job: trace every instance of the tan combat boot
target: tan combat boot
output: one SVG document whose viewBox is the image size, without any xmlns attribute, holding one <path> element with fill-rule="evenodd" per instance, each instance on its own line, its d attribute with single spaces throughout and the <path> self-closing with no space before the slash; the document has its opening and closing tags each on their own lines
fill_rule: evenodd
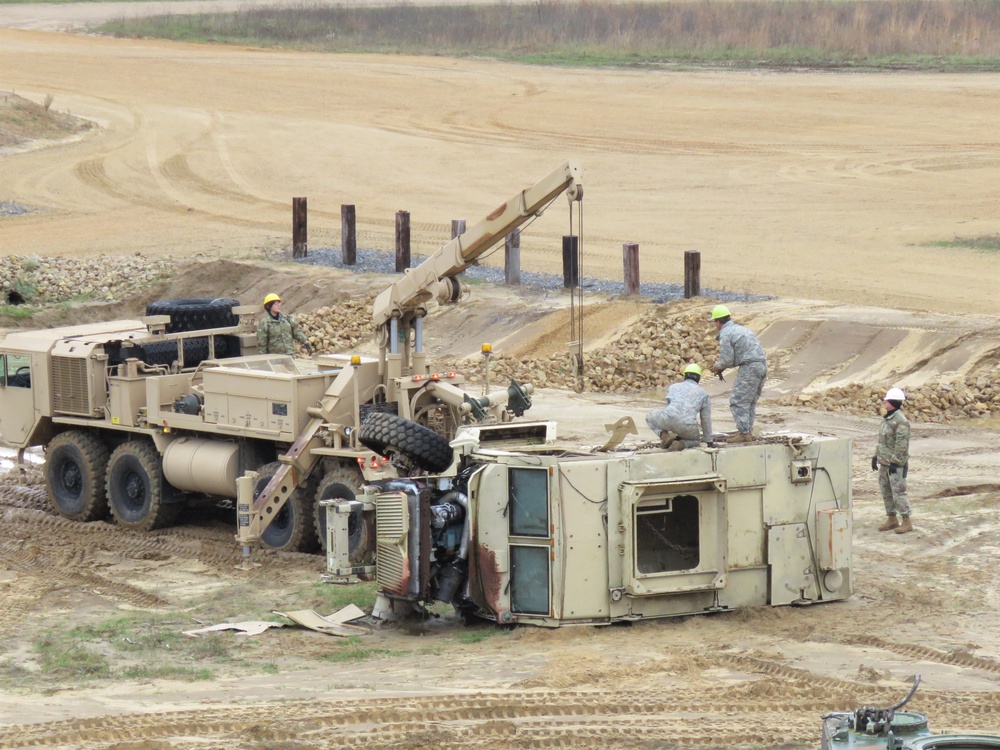
<svg viewBox="0 0 1000 750">
<path fill-rule="evenodd" d="M 665 431 L 660 432 L 660 447 L 663 449 L 668 449 L 677 439 L 677 435 L 670 431 Z"/>
<path fill-rule="evenodd" d="M 886 521 L 877 530 L 881 532 L 888 531 L 901 527 L 895 514 L 889 514 Z"/>
<path fill-rule="evenodd" d="M 903 518 L 902 524 L 898 526 L 895 530 L 895 534 L 902 534 L 907 533 L 913 531 L 913 527 L 909 516 L 904 515 Z"/>
<path fill-rule="evenodd" d="M 753 441 L 753 437 L 752 433 L 738 433 L 732 437 L 728 438 L 727 442 L 730 444 L 743 443 L 748 443 Z"/>
<path fill-rule="evenodd" d="M 666 449 L 667 451 L 672 452 L 676 452 L 685 450 L 685 446 L 682 440 L 678 438 L 673 441 Z"/>
</svg>

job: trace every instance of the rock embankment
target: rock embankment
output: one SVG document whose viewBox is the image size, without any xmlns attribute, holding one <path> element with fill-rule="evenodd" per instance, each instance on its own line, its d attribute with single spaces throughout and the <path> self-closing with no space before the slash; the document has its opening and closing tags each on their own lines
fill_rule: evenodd
<svg viewBox="0 0 1000 750">
<path fill-rule="evenodd" d="M 950 383 L 931 383 L 906 390 L 907 399 L 904 411 L 912 421 L 943 423 L 971 419 L 1000 418 L 1000 365 L 994 365 L 962 380 Z M 825 390 L 796 395 L 789 395 L 776 400 L 778 404 L 801 406 L 818 410 L 859 414 L 873 414 L 878 408 L 891 383 L 873 384 L 854 383 Z"/>
<path fill-rule="evenodd" d="M 36 256 L 0 256 L 0 304 L 13 305 L 37 305 L 86 300 L 119 300 L 139 294 L 154 284 L 170 278 L 174 272 L 174 265 L 170 260 L 143 255 L 125 256 L 101 256 L 82 259 L 65 257 L 51 258 Z"/>
</svg>

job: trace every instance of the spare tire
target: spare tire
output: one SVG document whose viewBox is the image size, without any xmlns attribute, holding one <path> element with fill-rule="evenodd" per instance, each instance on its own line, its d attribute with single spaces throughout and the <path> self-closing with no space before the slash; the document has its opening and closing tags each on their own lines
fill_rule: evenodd
<svg viewBox="0 0 1000 750">
<path fill-rule="evenodd" d="M 178 357 L 178 348 L 175 340 L 163 341 L 148 342 L 135 347 L 133 356 L 137 357 L 147 364 L 170 366 Z M 195 367 L 209 357 L 208 337 L 184 338 L 183 345 L 185 367 Z M 222 336 L 215 336 L 215 355 L 218 360 L 230 356 L 229 347 L 226 337 Z"/>
<path fill-rule="evenodd" d="M 148 303 L 146 307 L 146 316 L 159 315 L 170 315 L 171 321 L 166 328 L 166 333 L 173 333 L 236 326 L 239 319 L 232 312 L 232 308 L 241 304 L 239 300 L 220 298 L 179 298 Z"/>
<path fill-rule="evenodd" d="M 453 460 L 453 453 L 447 438 L 422 425 L 391 413 L 372 412 L 368 415 L 359 430 L 359 440 L 365 446 L 382 455 L 393 452 L 401 454 L 421 468 L 430 472 L 441 472 L 448 468 Z"/>
</svg>

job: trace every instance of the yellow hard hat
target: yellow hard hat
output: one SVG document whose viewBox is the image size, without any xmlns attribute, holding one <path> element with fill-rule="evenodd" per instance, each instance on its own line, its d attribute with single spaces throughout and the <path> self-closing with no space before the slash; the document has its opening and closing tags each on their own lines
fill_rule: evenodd
<svg viewBox="0 0 1000 750">
<path fill-rule="evenodd" d="M 698 365 L 694 363 L 690 363 L 684 368 L 683 373 L 685 375 L 693 373 L 700 377 L 702 374 L 702 368 Z"/>
<path fill-rule="evenodd" d="M 273 302 L 281 302 L 281 298 L 276 293 L 271 293 L 264 297 L 263 304 L 265 306 Z"/>
<path fill-rule="evenodd" d="M 729 309 L 724 305 L 718 305 L 713 308 L 711 315 L 711 320 L 717 320 L 726 317 L 730 317 L 731 314 Z"/>
</svg>

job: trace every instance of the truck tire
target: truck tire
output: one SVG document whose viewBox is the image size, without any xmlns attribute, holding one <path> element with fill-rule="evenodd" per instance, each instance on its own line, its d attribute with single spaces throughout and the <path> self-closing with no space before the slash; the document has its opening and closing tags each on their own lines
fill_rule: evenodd
<svg viewBox="0 0 1000 750">
<path fill-rule="evenodd" d="M 318 548 L 318 538 L 315 526 L 314 493 L 309 491 L 310 487 L 298 487 L 293 490 L 288 499 L 265 530 L 261 534 L 261 542 L 264 546 L 282 551 L 315 552 Z M 254 499 L 258 497 L 282 464 L 278 462 L 273 462 L 257 469 L 259 475 L 254 486 Z"/>
<path fill-rule="evenodd" d="M 452 464 L 453 454 L 448 440 L 432 430 L 417 423 L 390 413 L 373 412 L 366 417 L 359 430 L 359 439 L 362 444 L 374 451 L 383 455 L 390 452 L 396 452 L 406 457 L 422 469 L 431 472 L 442 472 Z"/>
<path fill-rule="evenodd" d="M 167 333 L 182 332 L 234 326 L 238 323 L 237 316 L 233 315 L 232 308 L 240 304 L 239 300 L 219 298 L 181 298 L 151 302 L 146 307 L 146 315 L 170 315 L 171 321 L 166 328 Z"/>
<path fill-rule="evenodd" d="M 333 499 L 344 500 L 354 500 L 356 496 L 355 489 L 358 485 L 360 477 L 359 472 L 355 469 L 347 467 L 340 467 L 330 470 L 321 480 L 316 493 L 315 522 L 320 548 L 324 553 L 327 551 L 326 536 L 327 525 L 326 520 L 326 508 L 320 505 L 320 501 Z M 349 521 L 350 544 L 351 550 L 355 549 L 355 528 L 357 521 L 353 512 Z M 360 517 L 360 512 L 356 514 Z"/>
<path fill-rule="evenodd" d="M 160 341 L 158 342 L 148 342 L 137 347 L 136 355 L 147 364 L 169 366 L 177 359 L 177 345 L 175 341 Z M 204 337 L 188 338 L 183 341 L 184 365 L 188 368 L 196 366 L 208 358 L 209 354 L 208 338 Z M 217 360 L 229 356 L 228 345 L 225 337 L 219 336 L 215 338 L 215 353 Z"/>
<path fill-rule="evenodd" d="M 107 476 L 107 494 L 112 513 L 119 524 L 128 529 L 147 531 L 172 525 L 180 508 L 180 504 L 167 502 L 163 492 L 162 464 L 157 450 L 151 443 L 143 440 L 125 442 L 114 450 L 108 463 Z"/>
<path fill-rule="evenodd" d="M 57 435 L 48 445 L 44 471 L 48 496 L 55 510 L 66 518 L 77 521 L 89 522 L 104 519 L 109 511 L 104 478 L 109 458 L 109 449 L 96 435 L 78 430 L 71 430 Z"/>
</svg>

